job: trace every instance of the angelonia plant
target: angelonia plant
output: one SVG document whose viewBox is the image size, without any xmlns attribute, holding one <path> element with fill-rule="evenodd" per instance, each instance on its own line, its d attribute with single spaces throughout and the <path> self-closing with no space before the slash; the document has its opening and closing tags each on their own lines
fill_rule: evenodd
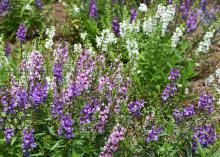
<svg viewBox="0 0 220 157">
<path fill-rule="evenodd" d="M 121 0 L 94 0 L 70 2 L 66 0 L 58 2 L 66 7 L 67 11 L 71 10 L 69 15 L 79 20 L 78 38 L 73 42 L 64 37 L 58 37 L 59 28 L 54 25 L 48 25 L 36 38 L 28 39 L 31 27 L 27 22 L 21 22 L 17 25 L 15 43 L 10 43 L 4 33 L 0 37 L 0 156 L 21 156 L 84 157 L 92 156 L 105 157 L 121 156 L 142 157 L 148 156 L 152 157 L 205 156 L 219 156 L 219 125 L 216 121 L 219 114 L 219 80 L 220 70 L 218 69 L 204 81 L 204 88 L 197 93 L 192 91 L 189 82 L 197 77 L 198 62 L 206 55 L 211 54 L 212 44 L 217 43 L 220 25 L 219 10 L 210 11 L 211 4 L 203 0 L 194 1 L 186 0 L 180 1 L 176 0 L 139 2 L 134 0 L 130 2 Z M 0 4 L 0 14 L 6 16 L 10 11 L 10 2 L 2 0 Z M 31 2 L 39 11 L 43 11 L 46 1 L 37 0 Z M 186 93 L 187 88 L 191 89 Z"/>
</svg>

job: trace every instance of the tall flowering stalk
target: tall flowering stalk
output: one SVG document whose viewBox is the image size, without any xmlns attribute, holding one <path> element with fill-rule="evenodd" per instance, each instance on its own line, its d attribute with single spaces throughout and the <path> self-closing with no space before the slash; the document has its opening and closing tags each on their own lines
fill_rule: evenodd
<svg viewBox="0 0 220 157">
<path fill-rule="evenodd" d="M 47 28 L 46 31 L 46 35 L 48 36 L 46 40 L 45 46 L 47 49 L 51 49 L 53 45 L 54 44 L 53 39 L 55 35 L 55 30 L 56 32 L 55 26 L 51 26 L 51 28 Z"/>
<path fill-rule="evenodd" d="M 133 7 L 132 7 L 130 11 L 130 22 L 133 23 L 134 23 L 136 19 L 138 14 L 136 9 Z"/>
<path fill-rule="evenodd" d="M 120 35 L 120 27 L 118 19 L 116 16 L 114 16 L 112 22 L 112 29 L 115 35 L 115 36 L 119 37 Z"/>
<path fill-rule="evenodd" d="M 73 126 L 72 115 L 69 113 L 65 113 L 67 114 L 63 114 L 60 118 L 60 126 L 58 130 L 58 134 L 61 135 L 64 131 L 64 134 L 65 138 L 69 139 L 73 137 L 73 131 L 72 124 Z"/>
<path fill-rule="evenodd" d="M 187 29 L 187 32 L 191 32 L 195 30 L 197 27 L 197 13 L 195 12 L 191 12 L 189 15 L 186 25 Z"/>
<path fill-rule="evenodd" d="M 10 43 L 8 42 L 6 42 L 4 50 L 6 56 L 8 57 L 11 52 L 11 50 Z"/>
<path fill-rule="evenodd" d="M 180 13 L 182 13 L 182 19 L 185 20 L 186 20 L 187 16 L 188 17 L 191 4 L 191 1 L 189 0 L 184 0 L 181 2 L 180 9 Z"/>
<path fill-rule="evenodd" d="M 133 102 L 131 101 L 128 105 L 129 112 L 134 116 L 137 117 L 141 116 L 140 115 L 140 111 L 143 106 L 144 108 L 144 100 L 138 100 Z"/>
<path fill-rule="evenodd" d="M 177 109 L 175 109 L 173 113 L 173 117 L 177 124 L 181 122 L 184 118 L 190 117 L 194 115 L 195 115 L 195 111 L 194 106 L 195 105 L 191 104 L 185 107 L 184 108 L 182 112 L 181 112 Z"/>
<path fill-rule="evenodd" d="M 99 157 L 112 157 L 114 152 L 119 148 L 119 142 L 124 139 L 124 136 L 126 132 L 126 130 L 122 125 L 121 127 L 118 123 L 113 129 L 112 133 L 111 134 L 108 139 L 108 142 L 104 147 L 102 151 L 99 155 Z"/>
<path fill-rule="evenodd" d="M 24 24 L 20 24 L 20 25 L 17 31 L 17 38 L 20 42 L 24 42 L 26 38 L 26 26 Z"/>
<path fill-rule="evenodd" d="M 215 31 L 214 29 L 213 31 L 207 32 L 206 33 L 203 38 L 203 42 L 202 40 L 199 44 L 199 48 L 198 46 L 197 52 L 204 52 L 204 53 L 208 52 L 209 49 L 211 44 L 211 39 L 213 38 Z"/>
<path fill-rule="evenodd" d="M 198 108 L 203 110 L 209 113 L 212 113 L 214 110 L 214 100 L 212 96 L 204 93 L 203 92 L 200 96 L 198 104 Z"/>
<path fill-rule="evenodd" d="M 9 0 L 3 0 L 1 1 L 0 2 L 0 15 L 3 13 L 8 10 L 9 6 Z"/>
<path fill-rule="evenodd" d="M 36 7 L 41 8 L 43 7 L 42 1 L 40 0 L 35 0 L 35 3 Z"/>
<path fill-rule="evenodd" d="M 33 51 L 30 55 L 29 60 L 29 93 L 31 97 L 31 99 L 33 103 L 34 107 L 38 107 L 38 105 L 39 105 L 45 101 L 48 93 L 48 83 L 44 78 L 43 80 L 42 75 L 45 71 L 44 66 L 43 68 L 44 61 L 43 57 L 41 53 L 37 51 Z"/>
<path fill-rule="evenodd" d="M 97 16 L 97 8 L 95 0 L 90 0 L 89 9 L 89 15 L 92 19 L 93 18 Z"/>
<path fill-rule="evenodd" d="M 197 126 L 193 128 L 193 134 L 192 141 L 193 139 L 192 146 L 192 150 L 194 155 L 197 148 L 197 142 L 199 142 L 202 146 L 203 147 L 207 147 L 207 146 L 212 144 L 214 143 L 216 138 L 217 138 L 215 127 L 212 126 L 208 124 L 206 124 L 202 126 Z"/>
<path fill-rule="evenodd" d="M 6 139 L 6 143 L 8 143 L 12 140 L 11 139 L 14 135 L 14 130 L 11 128 L 5 128 L 4 133 Z"/>
<path fill-rule="evenodd" d="M 153 125 L 149 131 L 148 130 L 148 134 L 146 140 L 147 143 L 153 141 L 157 141 L 159 139 L 159 135 L 161 132 L 161 128 L 156 126 L 157 125 Z"/>
<path fill-rule="evenodd" d="M 167 101 L 169 97 L 174 95 L 177 90 L 175 83 L 175 80 L 180 77 L 180 74 L 178 69 L 172 68 L 172 69 L 169 76 L 168 75 L 168 80 L 172 81 L 170 82 L 172 83 L 168 83 L 168 84 L 164 90 L 162 94 L 162 99 L 165 103 Z"/>
<path fill-rule="evenodd" d="M 30 151 L 34 149 L 35 147 L 36 149 L 36 143 L 34 137 L 34 129 L 26 128 L 23 130 L 22 146 L 23 153 L 25 157 L 29 157 L 30 155 Z"/>
</svg>

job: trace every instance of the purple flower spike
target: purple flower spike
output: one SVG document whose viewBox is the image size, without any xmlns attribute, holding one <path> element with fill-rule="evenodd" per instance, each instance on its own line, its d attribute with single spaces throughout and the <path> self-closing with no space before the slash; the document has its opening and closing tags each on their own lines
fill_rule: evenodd
<svg viewBox="0 0 220 157">
<path fill-rule="evenodd" d="M 97 8 L 95 0 L 90 0 L 89 11 L 89 16 L 91 17 L 95 17 L 97 14 Z"/>
<path fill-rule="evenodd" d="M 179 76 L 180 78 L 180 73 L 178 69 L 172 68 L 172 69 L 168 78 L 170 80 L 174 80 L 178 78 Z"/>
<path fill-rule="evenodd" d="M 161 132 L 161 128 L 156 126 L 157 125 L 153 125 L 151 129 L 151 130 L 148 131 L 148 138 L 147 136 L 146 141 L 147 143 L 152 141 L 156 141 L 160 138 L 158 136 Z"/>
<path fill-rule="evenodd" d="M 195 114 L 194 105 L 192 104 L 184 108 L 183 112 L 183 116 L 188 117 L 193 116 Z"/>
<path fill-rule="evenodd" d="M 0 2 L 0 15 L 3 13 L 8 10 L 9 6 L 9 0 L 3 0 L 1 1 Z"/>
<path fill-rule="evenodd" d="M 22 42 L 24 42 L 26 37 L 26 26 L 24 24 L 20 24 L 20 25 L 17 32 L 17 38 Z"/>
<path fill-rule="evenodd" d="M 144 108 L 144 100 L 138 100 L 134 102 L 131 101 L 128 105 L 129 112 L 133 114 L 135 117 L 139 117 L 140 115 L 140 111 L 143 106 Z"/>
<path fill-rule="evenodd" d="M 168 84 L 164 90 L 162 94 L 162 97 L 163 101 L 167 101 L 169 97 L 174 95 L 177 90 L 177 89 L 174 83 L 172 84 Z"/>
<path fill-rule="evenodd" d="M 12 128 L 7 128 L 4 130 L 4 134 L 6 139 L 6 143 L 9 143 L 11 140 L 12 136 L 14 136 L 14 130 L 13 132 Z"/>
<path fill-rule="evenodd" d="M 191 12 L 188 18 L 187 25 L 186 23 L 187 31 L 187 32 L 191 32 L 195 30 L 197 27 L 197 13 L 196 12 L 192 12 L 192 14 Z"/>
<path fill-rule="evenodd" d="M 172 4 L 172 0 L 168 0 L 168 4 Z"/>
<path fill-rule="evenodd" d="M 70 113 L 66 113 L 66 114 L 61 116 L 60 121 L 60 126 L 58 130 L 58 134 L 61 135 L 63 130 L 64 130 L 64 134 L 65 138 L 69 139 L 73 137 L 73 130 L 72 126 L 73 124 L 72 117 Z"/>
<path fill-rule="evenodd" d="M 136 20 L 137 16 L 137 10 L 134 8 L 132 8 L 130 12 L 130 22 L 132 23 Z"/>
<path fill-rule="evenodd" d="M 176 122 L 177 123 L 181 122 L 183 116 L 181 112 L 177 109 L 175 109 L 173 113 L 173 118 Z"/>
<path fill-rule="evenodd" d="M 33 133 L 34 135 L 34 129 L 30 129 L 26 128 L 23 130 L 23 136 L 22 145 L 22 149 L 25 156 L 29 156 L 29 151 L 35 148 L 36 148 L 36 144 L 35 141 Z"/>
<path fill-rule="evenodd" d="M 114 127 L 112 134 L 111 132 L 111 134 L 108 139 L 108 142 L 104 147 L 102 151 L 99 155 L 99 157 L 111 157 L 113 156 L 113 152 L 115 152 L 119 147 L 119 141 L 123 140 L 126 130 L 126 129 L 118 124 Z"/>
<path fill-rule="evenodd" d="M 216 132 L 215 128 L 210 125 L 206 124 L 207 125 L 194 127 L 193 132 L 194 132 L 193 135 L 192 140 L 193 138 L 192 149 L 194 153 L 195 153 L 195 152 L 197 148 L 197 142 L 201 142 L 199 143 L 203 146 L 201 147 L 207 147 L 209 145 L 214 143 L 216 138 L 217 138 L 216 133 Z"/>
<path fill-rule="evenodd" d="M 6 57 L 8 57 L 11 51 L 10 43 L 8 42 L 6 42 L 4 50 Z"/>
<path fill-rule="evenodd" d="M 119 22 L 117 17 L 115 17 L 117 16 L 113 17 L 112 24 L 112 29 L 115 35 L 118 37 L 120 36 L 120 27 Z"/>
<path fill-rule="evenodd" d="M 206 9 L 207 1 L 205 0 L 201 0 L 200 3 L 200 8 L 202 11 L 206 11 Z"/>
<path fill-rule="evenodd" d="M 42 8 L 43 5 L 41 0 L 35 0 L 35 3 L 36 7 L 41 8 Z"/>
<path fill-rule="evenodd" d="M 202 109 L 208 112 L 208 113 L 212 113 L 214 110 L 214 100 L 212 96 L 210 95 L 208 95 L 204 93 L 203 92 L 200 96 L 198 104 L 199 109 Z"/>
</svg>

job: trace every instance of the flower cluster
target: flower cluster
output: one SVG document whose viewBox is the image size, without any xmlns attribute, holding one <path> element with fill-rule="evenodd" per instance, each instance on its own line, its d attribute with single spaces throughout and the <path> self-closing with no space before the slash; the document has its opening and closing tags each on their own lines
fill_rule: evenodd
<svg viewBox="0 0 220 157">
<path fill-rule="evenodd" d="M 41 0 L 35 0 L 35 3 L 36 7 L 41 8 L 42 8 L 43 5 Z"/>
<path fill-rule="evenodd" d="M 13 114 L 15 113 L 15 110 L 17 106 L 17 104 L 14 97 L 12 96 L 14 96 L 13 93 L 14 95 L 13 91 L 13 87 L 10 89 L 5 89 L 5 90 L 1 92 L 1 103 L 3 108 L 3 112 Z"/>
<path fill-rule="evenodd" d="M 180 122 L 185 118 L 193 116 L 195 113 L 194 106 L 195 105 L 191 104 L 188 106 L 184 107 L 183 111 L 181 112 L 177 109 L 174 110 L 173 115 L 174 120 L 178 123 Z"/>
<path fill-rule="evenodd" d="M 147 5 L 143 3 L 140 3 L 139 10 L 142 12 L 147 12 Z"/>
<path fill-rule="evenodd" d="M 96 40 L 97 48 L 99 48 L 103 51 L 107 51 L 108 49 L 108 45 L 111 44 L 115 44 L 117 41 L 115 37 L 114 33 L 113 33 L 108 29 L 104 29 L 101 33 L 101 35 L 96 37 Z"/>
<path fill-rule="evenodd" d="M 128 39 L 126 40 L 127 48 L 127 49 L 129 53 L 129 57 L 132 58 L 138 58 L 139 55 L 138 44 L 136 40 L 137 39 L 131 39 L 133 40 Z"/>
<path fill-rule="evenodd" d="M 187 32 L 191 32 L 195 30 L 197 27 L 197 13 L 195 12 L 191 12 L 189 15 L 188 19 L 186 24 Z"/>
<path fill-rule="evenodd" d="M 8 57 L 11 52 L 11 50 L 10 43 L 8 42 L 6 42 L 4 50 L 6 57 Z"/>
<path fill-rule="evenodd" d="M 102 104 L 102 109 L 100 111 L 99 115 L 99 119 L 98 123 L 95 124 L 95 130 L 100 133 L 103 133 L 104 132 L 104 128 L 107 122 L 108 117 L 110 113 L 110 106 L 108 105 L 109 106 L 104 106 L 104 104 Z"/>
<path fill-rule="evenodd" d="M 113 152 L 114 152 L 118 149 L 119 145 L 119 143 L 122 139 L 123 140 L 126 130 L 122 125 L 121 127 L 118 123 L 113 129 L 113 130 L 111 134 L 108 139 L 108 142 L 104 147 L 102 151 L 99 155 L 99 157 L 111 157 L 113 156 Z"/>
<path fill-rule="evenodd" d="M 171 84 L 169 83 L 164 90 L 162 94 L 162 97 L 163 101 L 167 101 L 169 97 L 174 95 L 177 90 L 176 86 L 174 81 L 179 77 L 180 77 L 180 74 L 178 69 L 172 68 L 172 69 L 168 78 L 168 79 L 172 81 Z"/>
<path fill-rule="evenodd" d="M 5 128 L 4 133 L 6 139 L 6 143 L 8 143 L 12 140 L 11 139 L 14 135 L 14 130 L 11 128 Z"/>
<path fill-rule="evenodd" d="M 197 126 L 193 128 L 193 138 L 192 136 L 193 141 L 192 146 L 193 152 L 195 152 L 197 148 L 197 142 L 199 142 L 203 147 L 207 147 L 208 145 L 213 144 L 217 136 L 216 137 L 216 132 L 214 127 L 210 125 L 207 124 L 202 126 Z"/>
<path fill-rule="evenodd" d="M 203 92 L 200 96 L 198 104 L 198 108 L 201 109 L 202 109 L 208 112 L 208 113 L 212 113 L 214 110 L 214 100 L 212 96 L 204 93 Z"/>
<path fill-rule="evenodd" d="M 72 126 L 73 124 L 72 117 L 70 113 L 65 113 L 67 114 L 63 114 L 60 118 L 60 126 L 58 130 L 58 135 L 61 135 L 64 129 L 64 136 L 68 139 L 69 139 L 73 137 L 73 130 Z"/>
<path fill-rule="evenodd" d="M 207 0 L 201 0 L 200 3 L 200 8 L 202 11 L 206 11 Z"/>
<path fill-rule="evenodd" d="M 190 5 L 191 5 L 191 1 L 189 0 L 184 0 L 181 2 L 180 11 L 182 14 L 182 19 L 184 20 L 188 17 L 189 13 Z"/>
<path fill-rule="evenodd" d="M 6 11 L 7 9 L 8 11 L 9 5 L 9 0 L 2 0 L 0 3 L 0 15 Z"/>
<path fill-rule="evenodd" d="M 33 103 L 36 108 L 39 104 L 40 104 L 44 102 L 47 96 L 48 92 L 48 82 L 42 79 L 42 73 L 44 73 L 44 69 L 43 67 L 44 61 L 43 57 L 41 53 L 37 51 L 33 51 L 30 55 L 29 60 L 29 66 L 27 70 L 29 71 L 29 79 L 30 83 L 29 88 L 30 88 L 29 90 L 31 97 Z"/>
<path fill-rule="evenodd" d="M 158 126 L 154 125 L 152 127 L 148 132 L 148 134 L 146 140 L 147 143 L 153 141 L 157 141 L 159 139 L 158 135 L 160 134 L 162 130 L 161 131 L 161 127 L 156 127 Z"/>
<path fill-rule="evenodd" d="M 183 36 L 183 32 L 185 28 L 183 27 L 177 27 L 176 30 L 173 35 L 171 41 L 172 41 L 171 46 L 172 48 L 176 48 L 177 44 L 182 36 Z"/>
<path fill-rule="evenodd" d="M 180 73 L 178 69 L 172 68 L 169 76 L 168 75 L 168 79 L 174 81 L 176 79 L 180 77 Z"/>
<path fill-rule="evenodd" d="M 220 68 L 217 68 L 215 72 L 209 76 L 205 83 L 207 86 L 211 86 L 214 87 L 214 88 L 218 94 L 219 95 L 220 95 L 220 91 L 219 87 L 220 81 Z M 217 104 L 220 104 L 220 99 L 218 96 L 218 100 Z"/>
<path fill-rule="evenodd" d="M 24 24 L 20 24 L 20 25 L 17 32 L 17 38 L 21 41 L 19 42 L 24 42 L 26 38 L 26 26 Z"/>
<path fill-rule="evenodd" d="M 29 151 L 37 147 L 36 146 L 36 145 L 34 137 L 34 129 L 25 128 L 23 131 L 22 147 L 23 152 L 24 156 L 29 156 Z"/>
<path fill-rule="evenodd" d="M 156 16 L 155 17 L 160 19 L 160 21 L 162 24 L 162 35 L 165 35 L 165 33 L 168 27 L 169 23 L 173 20 L 175 13 L 175 6 L 171 5 L 166 6 L 158 5 L 158 9 L 156 13 Z"/>
<path fill-rule="evenodd" d="M 148 19 L 143 22 L 143 32 L 147 35 L 148 35 L 154 31 L 157 24 L 157 22 L 154 18 L 150 17 Z"/>
<path fill-rule="evenodd" d="M 133 102 L 132 100 L 128 105 L 128 108 L 130 113 L 136 117 L 139 117 L 140 115 L 140 111 L 143 106 L 144 108 L 144 100 L 138 100 Z"/>
<path fill-rule="evenodd" d="M 55 26 L 50 27 L 52 28 L 47 28 L 46 30 L 46 34 L 48 37 L 46 40 L 45 47 L 48 49 L 52 48 L 52 47 L 54 43 L 53 42 L 53 38 L 55 35 L 55 30 L 56 32 L 55 27 Z"/>
<path fill-rule="evenodd" d="M 87 104 L 82 108 L 80 113 L 81 115 L 79 119 L 80 119 L 80 123 L 83 124 L 88 124 L 92 122 L 90 121 L 94 118 L 92 116 L 94 112 L 98 110 L 99 106 L 99 102 L 95 99 L 93 99 L 92 102 Z"/>
<path fill-rule="evenodd" d="M 134 23 L 136 19 L 138 14 L 137 15 L 137 10 L 136 9 L 132 7 L 130 11 L 130 22 L 133 23 Z"/>
<path fill-rule="evenodd" d="M 130 23 L 129 22 L 128 20 L 123 20 L 123 21 L 119 23 L 120 27 L 120 34 L 122 38 L 126 37 L 126 36 L 128 33 L 133 31 L 134 30 L 134 26 Z"/>
<path fill-rule="evenodd" d="M 97 16 L 97 8 L 95 0 L 90 0 L 89 9 L 89 15 L 90 17 L 94 17 Z"/>
<path fill-rule="evenodd" d="M 114 16 L 112 22 L 112 29 L 116 37 L 117 35 L 117 37 L 120 36 L 120 27 L 118 19 L 116 16 Z"/>
<path fill-rule="evenodd" d="M 214 32 L 214 30 L 210 32 L 206 32 L 205 36 L 203 38 L 203 42 L 202 40 L 199 44 L 199 48 L 198 46 L 197 52 L 202 52 L 206 53 L 208 51 L 211 44 L 211 39 L 213 38 L 215 30 Z"/>
<path fill-rule="evenodd" d="M 54 62 L 54 66 L 52 70 L 53 72 L 54 77 L 54 81 L 57 83 L 61 83 L 62 81 L 62 79 L 63 65 L 67 62 L 68 58 L 68 45 L 66 42 L 63 48 L 62 44 L 59 44 L 57 48 L 54 52 L 55 61 Z"/>
</svg>

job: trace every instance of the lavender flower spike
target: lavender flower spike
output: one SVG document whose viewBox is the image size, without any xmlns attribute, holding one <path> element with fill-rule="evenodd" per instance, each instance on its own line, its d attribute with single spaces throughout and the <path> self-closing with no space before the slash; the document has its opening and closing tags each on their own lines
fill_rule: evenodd
<svg viewBox="0 0 220 157">
<path fill-rule="evenodd" d="M 130 22 L 132 23 L 136 20 L 137 16 L 137 10 L 134 8 L 132 8 L 130 12 Z"/>
<path fill-rule="evenodd" d="M 17 38 L 22 42 L 24 42 L 26 37 L 26 26 L 24 24 L 20 24 L 20 25 L 17 32 Z"/>
<path fill-rule="evenodd" d="M 91 17 L 95 17 L 97 13 L 97 8 L 95 0 L 90 0 L 89 11 L 89 16 Z"/>
<path fill-rule="evenodd" d="M 7 128 L 4 130 L 4 134 L 6 139 L 6 143 L 9 143 L 11 140 L 12 136 L 14 136 L 14 132 L 11 128 Z"/>
<path fill-rule="evenodd" d="M 200 142 L 203 147 L 207 147 L 209 145 L 214 143 L 216 138 L 217 138 L 216 133 L 216 131 L 214 127 L 210 125 L 206 124 L 206 125 L 194 127 L 193 131 L 194 133 L 193 132 L 193 136 L 192 140 L 193 138 L 192 149 L 194 154 L 197 148 L 197 142 Z"/>
<path fill-rule="evenodd" d="M 180 78 L 180 73 L 178 69 L 172 68 L 172 69 L 168 78 L 170 80 L 174 80 L 178 78 L 179 76 Z"/>
<path fill-rule="evenodd" d="M 104 146 L 103 150 L 99 155 L 99 157 L 111 157 L 113 156 L 113 152 L 114 152 L 118 149 L 119 145 L 119 141 L 123 140 L 126 130 L 126 129 L 118 124 L 114 127 L 112 134 L 111 132 L 111 134 L 108 139 L 108 143 Z"/>
<path fill-rule="evenodd" d="M 35 3 L 36 7 L 41 8 L 42 8 L 43 5 L 41 0 L 35 0 Z"/>
<path fill-rule="evenodd" d="M 11 51 L 11 48 L 9 42 L 6 42 L 4 50 L 6 57 L 8 57 Z"/>
<path fill-rule="evenodd" d="M 3 13 L 8 10 L 9 6 L 9 0 L 3 0 L 1 1 L 0 2 L 0 15 Z"/>
<path fill-rule="evenodd" d="M 151 129 L 151 130 L 148 131 L 148 138 L 147 136 L 146 141 L 147 143 L 152 141 L 156 141 L 160 138 L 158 136 L 161 132 L 161 128 L 156 126 L 157 125 L 153 125 Z"/>
<path fill-rule="evenodd" d="M 26 128 L 23 130 L 23 137 L 22 144 L 22 148 L 24 156 L 29 156 L 29 151 L 35 148 L 36 146 L 35 140 L 34 138 L 34 134 L 33 136 L 34 132 L 34 129 L 30 129 Z"/>
<path fill-rule="evenodd" d="M 115 17 L 117 16 L 113 17 L 112 24 L 112 29 L 115 35 L 118 37 L 120 36 L 120 27 L 119 22 L 117 17 Z"/>
</svg>

